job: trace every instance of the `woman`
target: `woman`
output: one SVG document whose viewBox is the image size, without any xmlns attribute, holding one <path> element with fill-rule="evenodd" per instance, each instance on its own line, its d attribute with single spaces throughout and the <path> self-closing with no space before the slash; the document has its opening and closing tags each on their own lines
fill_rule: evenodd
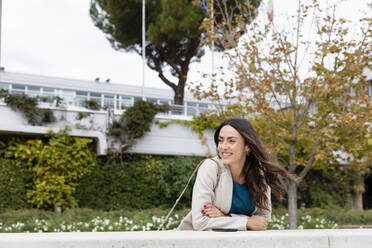
<svg viewBox="0 0 372 248">
<path fill-rule="evenodd" d="M 271 217 L 271 201 L 270 199 L 271 189 L 280 197 L 282 190 L 278 182 L 278 174 L 295 181 L 295 178 L 278 165 L 269 162 L 268 156 L 257 135 L 250 123 L 244 119 L 229 119 L 222 123 L 215 132 L 214 137 L 217 148 L 218 157 L 205 160 L 199 169 L 193 190 L 192 203 L 192 209 L 188 215 L 184 218 L 178 229 L 181 230 L 202 230 L 225 229 L 248 230 L 266 230 Z"/>
</svg>

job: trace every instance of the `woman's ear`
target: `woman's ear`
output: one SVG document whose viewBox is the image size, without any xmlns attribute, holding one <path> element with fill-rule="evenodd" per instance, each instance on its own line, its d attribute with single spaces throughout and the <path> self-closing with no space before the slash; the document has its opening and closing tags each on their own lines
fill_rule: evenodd
<svg viewBox="0 0 372 248">
<path fill-rule="evenodd" d="M 246 144 L 245 149 L 247 156 L 249 154 L 251 150 L 249 146 L 247 145 Z"/>
</svg>

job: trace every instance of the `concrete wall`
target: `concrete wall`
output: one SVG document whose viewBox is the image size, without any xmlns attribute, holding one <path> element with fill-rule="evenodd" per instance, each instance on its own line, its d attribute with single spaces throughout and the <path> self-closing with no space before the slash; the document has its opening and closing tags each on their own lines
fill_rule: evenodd
<svg viewBox="0 0 372 248">
<path fill-rule="evenodd" d="M 57 121 L 48 125 L 42 126 L 33 126 L 28 124 L 22 113 L 18 111 L 14 111 L 5 104 L 0 102 L 0 133 L 36 135 L 45 134 L 51 129 L 55 132 L 67 126 L 72 129 L 70 133 L 72 136 L 91 137 L 97 139 L 97 154 L 102 155 L 106 154 L 107 149 L 111 144 L 106 135 L 108 124 L 110 119 L 107 111 L 92 111 L 84 109 L 74 108 L 54 108 L 46 104 L 40 107 L 52 108 Z M 215 148 L 212 131 L 206 131 L 204 135 L 206 138 L 206 145 L 203 145 L 197 133 L 190 128 L 177 124 L 171 124 L 164 128 L 160 128 L 157 124 L 153 124 L 150 131 L 142 138 L 137 140 L 137 142 L 130 150 L 129 152 L 149 154 L 172 155 L 199 156 L 204 156 L 207 154 L 215 154 Z M 177 117 L 158 115 L 156 119 L 162 121 L 168 121 Z M 79 112 L 88 114 L 90 115 L 80 120 L 77 119 Z M 117 114 L 115 118 L 120 117 Z"/>
<path fill-rule="evenodd" d="M 213 139 L 213 131 L 209 130 L 205 131 L 204 135 L 206 138 L 206 143 L 204 146 L 196 133 L 189 127 L 177 124 L 171 124 L 164 128 L 160 128 L 158 125 L 154 124 L 151 127 L 151 132 L 149 132 L 143 137 L 137 140 L 137 142 L 129 151 L 138 153 L 153 154 L 166 154 L 177 155 L 200 156 L 204 156 L 208 153 L 209 154 L 215 154 L 215 145 Z"/>
<path fill-rule="evenodd" d="M 24 233 L 0 234 L 0 248 L 78 248 L 166 248 L 170 247 L 185 248 L 249 248 L 372 248 L 372 229 L 345 229 L 343 230 L 294 230 L 254 232 L 253 231 L 228 233 L 224 232 L 196 232 L 188 231 L 136 232 L 111 232 L 93 233 L 89 232 L 83 233 Z"/>
</svg>

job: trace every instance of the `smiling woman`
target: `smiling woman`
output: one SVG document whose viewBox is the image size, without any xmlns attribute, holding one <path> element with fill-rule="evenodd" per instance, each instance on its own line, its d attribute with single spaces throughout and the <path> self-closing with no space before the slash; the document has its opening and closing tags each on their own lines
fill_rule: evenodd
<svg viewBox="0 0 372 248">
<path fill-rule="evenodd" d="M 192 203 L 192 209 L 179 226 L 178 230 L 266 230 L 271 217 L 271 189 L 280 199 L 282 190 L 278 182 L 278 174 L 292 180 L 297 180 L 282 167 L 269 161 L 268 156 L 254 129 L 248 121 L 244 119 L 229 119 L 222 123 L 215 132 L 214 137 L 217 148 L 218 156 L 212 159 L 205 160 L 199 169 L 193 190 Z"/>
</svg>

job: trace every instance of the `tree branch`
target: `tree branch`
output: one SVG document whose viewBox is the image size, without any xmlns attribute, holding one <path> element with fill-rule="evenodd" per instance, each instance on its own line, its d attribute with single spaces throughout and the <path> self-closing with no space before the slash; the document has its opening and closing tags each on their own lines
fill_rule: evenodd
<svg viewBox="0 0 372 248">
<path fill-rule="evenodd" d="M 319 145 L 320 140 L 318 138 L 313 148 L 313 150 L 309 157 L 309 159 L 306 166 L 302 171 L 299 176 L 297 183 L 298 184 L 300 184 L 303 179 L 306 175 L 310 169 L 313 163 L 316 153 L 316 151 Z"/>
<path fill-rule="evenodd" d="M 160 54 L 163 58 L 166 63 L 180 76 L 183 76 L 182 72 L 173 61 L 170 60 L 168 54 L 165 50 L 165 49 L 161 47 L 158 49 Z M 177 56 L 174 57 L 177 58 Z"/>
<path fill-rule="evenodd" d="M 151 52 L 147 52 L 146 55 L 147 56 L 151 59 L 154 64 L 154 66 L 150 64 L 149 60 L 147 63 L 147 64 L 150 68 L 158 72 L 158 74 L 162 81 L 169 86 L 176 92 L 177 88 L 177 85 L 168 80 L 163 73 L 163 71 L 160 62 Z M 146 49 L 149 50 L 150 50 L 148 46 Z"/>
</svg>

